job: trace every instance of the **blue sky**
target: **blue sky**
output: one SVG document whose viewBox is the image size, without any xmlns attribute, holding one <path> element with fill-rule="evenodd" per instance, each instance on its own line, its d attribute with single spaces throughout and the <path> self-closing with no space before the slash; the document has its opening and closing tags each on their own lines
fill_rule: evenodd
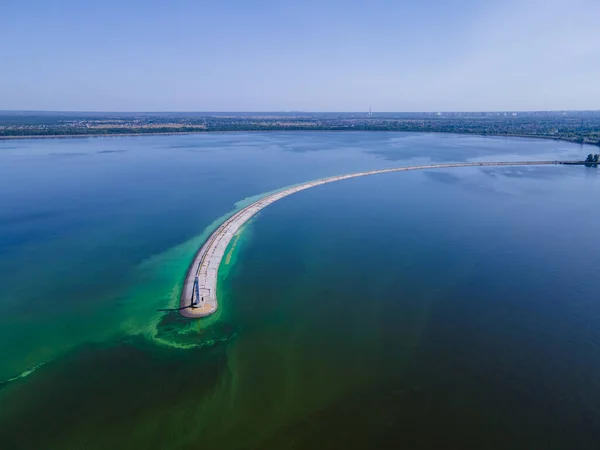
<svg viewBox="0 0 600 450">
<path fill-rule="evenodd" d="M 534 109 L 600 109 L 600 0 L 494 0 L 346 1 L 196 0 L 144 1 L 4 0 L 0 15 L 0 109 L 131 111 L 365 111 L 371 104 L 374 111 L 523 110 Z"/>
</svg>

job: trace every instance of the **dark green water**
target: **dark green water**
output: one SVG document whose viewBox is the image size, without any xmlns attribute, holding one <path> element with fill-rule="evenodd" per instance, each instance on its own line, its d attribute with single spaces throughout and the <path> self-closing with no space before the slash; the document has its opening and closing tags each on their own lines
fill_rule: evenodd
<svg viewBox="0 0 600 450">
<path fill-rule="evenodd" d="M 596 170 L 575 167 L 469 168 L 379 175 L 320 186 L 284 199 L 261 212 L 241 233 L 220 273 L 220 312 L 212 318 L 193 322 L 155 310 L 176 304 L 183 275 L 192 256 L 218 219 L 266 192 L 303 181 L 355 171 L 441 161 L 575 158 L 592 151 L 579 146 L 546 141 L 443 135 L 368 133 L 256 133 L 0 142 L 0 381 L 0 448 L 5 449 L 72 448 L 206 448 L 214 449 L 345 448 L 591 448 L 600 447 L 600 311 L 596 283 L 600 274 L 600 210 L 595 207 L 600 180 Z"/>
</svg>

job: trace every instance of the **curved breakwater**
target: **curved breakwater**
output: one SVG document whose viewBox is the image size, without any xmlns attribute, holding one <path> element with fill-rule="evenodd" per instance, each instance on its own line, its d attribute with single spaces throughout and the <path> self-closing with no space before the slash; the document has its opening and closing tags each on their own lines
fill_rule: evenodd
<svg viewBox="0 0 600 450">
<path fill-rule="evenodd" d="M 196 318 L 205 317 L 214 313 L 218 309 L 217 294 L 217 276 L 220 265 L 228 245 L 242 226 L 262 209 L 286 196 L 320 185 L 346 179 L 370 175 L 413 170 L 481 166 L 518 166 L 568 164 L 576 164 L 580 161 L 517 161 L 513 162 L 468 162 L 410 166 L 353 173 L 308 182 L 279 191 L 262 198 L 239 211 L 224 221 L 208 238 L 197 253 L 188 270 L 183 286 L 180 299 L 180 314 L 189 318 Z"/>
</svg>

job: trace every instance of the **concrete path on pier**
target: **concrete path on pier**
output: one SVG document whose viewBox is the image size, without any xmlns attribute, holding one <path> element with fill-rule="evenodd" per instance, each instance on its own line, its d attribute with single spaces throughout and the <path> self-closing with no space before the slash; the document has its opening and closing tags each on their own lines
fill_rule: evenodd
<svg viewBox="0 0 600 450">
<path fill-rule="evenodd" d="M 257 201 L 239 211 L 223 222 L 209 237 L 197 253 L 187 273 L 180 297 L 180 314 L 189 318 L 199 318 L 213 314 L 218 309 L 217 294 L 217 276 L 219 267 L 228 245 L 240 228 L 262 209 L 278 200 L 294 193 L 320 185 L 346 179 L 378 174 L 413 170 L 481 166 L 523 166 L 565 164 L 581 164 L 577 161 L 516 161 L 514 162 L 472 162 L 437 164 L 412 166 L 353 173 L 344 175 L 330 177 L 305 183 L 276 192 Z M 192 307 L 192 300 L 194 280 L 198 274 L 200 298 L 196 307 Z"/>
</svg>

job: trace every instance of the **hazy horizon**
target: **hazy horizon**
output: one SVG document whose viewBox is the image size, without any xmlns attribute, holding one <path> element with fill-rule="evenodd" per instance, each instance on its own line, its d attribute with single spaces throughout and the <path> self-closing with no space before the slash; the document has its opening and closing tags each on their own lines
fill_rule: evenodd
<svg viewBox="0 0 600 450">
<path fill-rule="evenodd" d="M 600 105 L 600 31 L 596 23 L 600 13 L 600 2 L 592 0 L 456 1 L 429 0 L 408 4 L 387 0 L 367 2 L 332 0 L 285 4 L 271 0 L 208 2 L 175 0 L 167 6 L 155 0 L 144 2 L 108 0 L 98 4 L 64 0 L 59 4 L 38 0 L 8 0 L 0 20 L 0 39 L 11 44 L 0 47 L 3 69 L 0 73 L 0 110 L 87 112 L 278 112 L 362 112 L 372 106 L 374 112 L 479 112 L 597 110 Z"/>
<path fill-rule="evenodd" d="M 186 114 L 290 114 L 363 114 L 370 110 L 344 111 L 329 110 L 319 111 L 299 110 L 295 111 L 291 110 L 247 110 L 227 111 L 179 110 L 165 110 L 163 111 L 139 110 L 53 110 L 33 109 L 29 110 L 25 109 L 9 109 L 5 110 L 0 110 L 0 114 L 5 113 L 24 113 L 67 114 L 69 113 L 78 114 Z M 600 108 L 594 109 L 565 109 L 543 110 L 521 110 L 517 109 L 495 110 L 433 110 L 411 111 L 372 111 L 372 115 L 391 114 L 443 114 L 496 113 L 500 114 L 507 113 L 581 113 L 589 112 L 594 113 L 600 113 Z"/>
</svg>

